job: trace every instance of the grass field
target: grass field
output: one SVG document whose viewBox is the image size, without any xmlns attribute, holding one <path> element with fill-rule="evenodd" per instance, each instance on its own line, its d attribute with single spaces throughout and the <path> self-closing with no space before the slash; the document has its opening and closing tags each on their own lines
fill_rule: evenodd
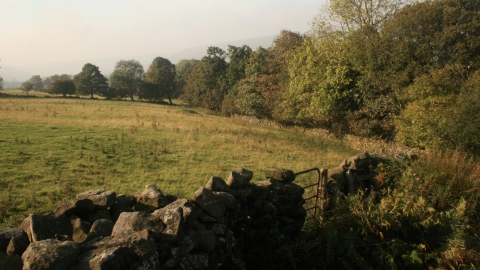
<svg viewBox="0 0 480 270">
<path fill-rule="evenodd" d="M 241 118 L 224 118 L 180 106 L 167 106 L 138 102 L 77 99 L 43 98 L 0 98 L 0 227 L 13 227 L 30 213 L 41 213 L 52 211 L 59 202 L 73 198 L 77 193 L 92 189 L 103 188 L 122 193 L 134 194 L 147 184 L 154 183 L 166 194 L 181 194 L 188 198 L 213 175 L 225 177 L 232 168 L 241 167 L 254 171 L 254 182 L 263 180 L 265 168 L 281 167 L 298 171 L 314 167 L 329 167 L 338 165 L 342 160 L 358 152 L 331 138 L 306 132 L 300 129 L 258 125 Z"/>
</svg>

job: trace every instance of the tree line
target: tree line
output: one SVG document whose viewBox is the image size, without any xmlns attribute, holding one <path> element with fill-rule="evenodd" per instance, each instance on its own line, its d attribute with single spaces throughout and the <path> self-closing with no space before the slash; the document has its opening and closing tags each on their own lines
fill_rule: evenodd
<svg viewBox="0 0 480 270">
<path fill-rule="evenodd" d="M 400 141 L 411 146 L 459 149 L 478 154 L 480 147 L 480 78 L 479 64 L 480 52 L 480 2 L 473 0 L 431 0 L 416 2 L 405 0 L 330 0 L 328 6 L 313 20 L 311 31 L 305 34 L 284 30 L 279 33 L 270 47 L 253 50 L 247 46 L 229 46 L 226 51 L 217 47 L 209 47 L 204 58 L 183 60 L 175 65 L 165 58 L 156 57 L 146 72 L 137 60 L 119 61 L 109 79 L 102 75 L 97 65 L 86 64 L 80 73 L 71 78 L 67 74 L 49 78 L 49 92 L 65 95 L 75 93 L 90 96 L 99 95 L 109 98 L 136 98 L 151 101 L 171 100 L 177 97 L 192 106 L 199 106 L 226 115 L 238 114 L 270 119 L 286 125 L 327 128 L 336 132 Z M 33 76 L 24 89 L 41 87 L 39 76 Z"/>
<path fill-rule="evenodd" d="M 117 98 L 129 98 L 133 101 L 135 97 L 150 101 L 160 101 L 167 98 L 172 105 L 172 100 L 175 96 L 175 66 L 166 58 L 158 57 L 153 60 L 146 73 L 138 60 L 121 60 L 117 62 L 114 71 L 108 78 L 102 74 L 98 66 L 88 63 L 84 65 L 81 72 L 73 76 L 67 74 L 55 75 L 43 79 L 38 75 L 34 75 L 28 80 L 22 83 L 21 87 L 27 95 L 30 90 L 46 91 L 52 94 L 60 94 L 64 96 L 77 94 L 80 95 L 85 95 L 93 98 L 97 95 L 102 96 L 108 99 Z"/>
<path fill-rule="evenodd" d="M 324 11 L 314 19 L 311 30 L 307 35 L 284 30 L 276 37 L 271 47 L 251 50 L 247 47 L 229 47 L 227 52 L 211 47 L 200 61 L 190 61 L 188 65 L 188 75 L 182 73 L 182 94 L 180 98 L 194 106 L 200 106 L 226 114 L 240 114 L 266 118 L 288 125 L 327 128 L 336 132 L 398 141 L 414 147 L 429 148 L 455 149 L 478 155 L 480 148 L 480 75 L 479 67 L 480 53 L 480 2 L 476 0 L 430 0 L 418 2 L 408 2 L 401 0 L 330 0 Z"/>
</svg>

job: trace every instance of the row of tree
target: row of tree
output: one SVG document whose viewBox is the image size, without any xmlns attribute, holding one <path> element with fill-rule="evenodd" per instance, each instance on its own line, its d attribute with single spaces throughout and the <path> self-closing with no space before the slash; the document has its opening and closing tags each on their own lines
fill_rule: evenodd
<svg viewBox="0 0 480 270">
<path fill-rule="evenodd" d="M 270 48 L 258 48 L 255 52 L 246 47 L 229 47 L 227 52 L 214 48 L 209 48 L 207 55 L 199 61 L 189 61 L 186 70 L 177 72 L 177 81 L 182 82 L 182 99 L 190 104 L 229 114 L 237 113 L 271 119 L 285 124 L 309 127 L 324 127 L 340 132 L 348 132 L 363 136 L 373 136 L 388 139 L 394 138 L 411 146 L 461 149 L 474 154 L 480 153 L 480 78 L 479 64 L 480 54 L 480 2 L 476 0 L 431 0 L 410 3 L 400 0 L 330 0 L 329 5 L 313 22 L 312 31 L 305 35 L 283 30 Z"/>
<path fill-rule="evenodd" d="M 38 75 L 34 75 L 28 80 L 22 83 L 21 88 L 27 93 L 32 90 L 43 91 L 47 91 L 52 94 L 73 95 L 73 94 L 86 95 L 92 98 L 96 95 L 100 95 L 109 99 L 114 98 L 130 98 L 132 101 L 137 96 L 141 99 L 152 101 L 160 101 L 167 98 L 172 105 L 172 99 L 175 95 L 175 79 L 176 75 L 175 66 L 167 59 L 160 57 L 156 57 L 153 61 L 145 73 L 143 67 L 137 60 L 122 60 L 116 63 L 115 69 L 108 79 L 102 74 L 98 67 L 92 64 L 88 63 L 84 65 L 81 72 L 73 77 L 67 74 L 55 75 L 43 79 Z"/>
</svg>

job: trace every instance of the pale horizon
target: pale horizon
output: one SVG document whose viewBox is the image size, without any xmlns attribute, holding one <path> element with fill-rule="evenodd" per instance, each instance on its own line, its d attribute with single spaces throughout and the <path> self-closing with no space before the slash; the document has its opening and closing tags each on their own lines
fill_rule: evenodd
<svg viewBox="0 0 480 270">
<path fill-rule="evenodd" d="M 3 36 L 0 40 L 0 66 L 7 66 L 16 68 L 35 67 L 45 64 L 74 62 L 95 59 L 131 59 L 137 56 L 161 54 L 168 55 L 190 48 L 203 45 L 278 35 L 284 29 L 304 33 L 310 29 L 309 24 L 318 13 L 325 1 L 302 0 L 296 1 L 277 0 L 259 1 L 245 0 L 241 1 L 209 0 L 200 1 L 182 0 L 171 2 L 148 0 L 97 0 L 71 1 L 49 0 L 36 1 L 28 0 L 0 0 L 0 25 Z M 26 70 L 38 74 L 42 71 Z"/>
</svg>

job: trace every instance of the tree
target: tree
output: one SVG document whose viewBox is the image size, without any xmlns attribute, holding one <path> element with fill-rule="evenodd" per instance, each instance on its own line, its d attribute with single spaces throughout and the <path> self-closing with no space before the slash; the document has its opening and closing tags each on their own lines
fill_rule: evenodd
<svg viewBox="0 0 480 270">
<path fill-rule="evenodd" d="M 68 79 L 72 79 L 70 75 L 66 74 L 64 74 L 60 75 L 56 74 L 49 77 L 47 77 L 43 79 L 43 83 L 44 89 L 49 89 L 51 85 L 56 79 L 61 78 Z"/>
<path fill-rule="evenodd" d="M 298 33 L 286 30 L 282 30 L 279 35 L 275 38 L 271 47 L 267 49 L 261 47 L 251 53 L 249 58 L 245 65 L 245 78 L 240 80 L 234 88 L 237 99 L 235 103 L 240 111 L 245 114 L 263 118 L 273 118 L 280 121 L 280 114 L 278 104 L 280 95 L 284 91 L 289 79 L 288 66 L 288 61 L 301 44 L 304 37 Z"/>
<path fill-rule="evenodd" d="M 53 80 L 53 82 L 49 88 L 49 93 L 54 94 L 62 94 L 65 98 L 67 94 L 71 95 L 75 94 L 76 90 L 75 84 L 73 80 L 71 79 L 67 79 L 58 77 L 54 82 Z"/>
<path fill-rule="evenodd" d="M 356 85 L 358 73 L 352 69 L 344 52 L 345 48 L 335 39 L 330 36 L 323 39 L 306 38 L 304 42 L 295 55 L 289 62 L 289 79 L 288 84 L 280 97 L 277 111 L 279 120 L 286 123 L 307 126 L 317 126 L 330 127 L 335 123 L 342 124 L 348 112 L 358 110 L 358 95 Z"/>
<path fill-rule="evenodd" d="M 74 80 L 78 94 L 89 95 L 92 99 L 95 94 L 105 95 L 108 89 L 108 85 L 107 80 L 101 73 L 98 67 L 89 63 L 85 64 L 80 73 L 74 76 Z"/>
<path fill-rule="evenodd" d="M 29 80 L 33 85 L 33 90 L 40 91 L 43 89 L 43 82 L 40 76 L 41 75 L 33 75 Z"/>
<path fill-rule="evenodd" d="M 22 83 L 21 86 L 22 90 L 27 94 L 28 97 L 29 90 L 30 92 L 33 88 L 34 86 L 30 81 L 26 81 Z"/>
<path fill-rule="evenodd" d="M 131 59 L 133 60 L 121 60 L 117 62 L 114 70 L 109 79 L 110 86 L 119 90 L 127 95 L 133 102 L 134 98 L 134 95 L 136 95 L 141 85 L 144 74 L 144 70 L 142 66 L 139 61 Z"/>
<path fill-rule="evenodd" d="M 156 85 L 157 87 L 157 93 L 154 98 L 155 102 L 164 98 L 168 98 L 170 106 L 172 103 L 172 98 L 174 94 L 175 88 L 175 75 L 176 77 L 175 65 L 173 64 L 167 59 L 160 57 L 156 57 L 152 62 L 147 71 L 145 76 L 145 80 Z M 147 86 L 143 91 L 150 91 L 151 86 Z M 146 95 L 142 93 L 142 96 L 149 96 L 151 95 Z"/>
<path fill-rule="evenodd" d="M 139 98 L 142 99 L 146 100 L 150 102 L 159 101 L 163 99 L 164 97 L 160 91 L 158 85 L 154 83 L 146 81 L 143 81 L 142 84 L 139 89 Z"/>
<path fill-rule="evenodd" d="M 202 102 L 205 95 L 204 86 L 204 81 L 202 73 L 203 62 L 199 61 L 195 65 L 192 69 L 187 78 L 183 93 L 180 97 L 181 100 L 187 103 L 191 106 L 202 106 Z"/>
<path fill-rule="evenodd" d="M 415 0 L 329 0 L 321 13 L 314 19 L 313 23 L 315 30 L 313 31 L 321 36 L 325 35 L 325 32 L 334 31 L 339 31 L 345 33 L 365 27 L 371 27 L 375 29 L 380 29 L 383 24 L 387 21 L 397 12 L 407 4 Z"/>
<path fill-rule="evenodd" d="M 179 62 L 176 66 L 176 73 L 175 82 L 176 88 L 174 97 L 179 97 L 184 93 L 188 78 L 191 73 L 196 65 L 199 61 L 200 60 L 193 59 L 189 59 L 191 60 L 184 59 Z"/>
<path fill-rule="evenodd" d="M 230 91 L 237 82 L 245 78 L 245 74 L 246 66 L 248 65 L 252 51 L 250 47 L 246 45 L 239 47 L 229 45 L 227 51 L 228 65 L 226 71 L 226 83 L 227 91 Z"/>
</svg>

